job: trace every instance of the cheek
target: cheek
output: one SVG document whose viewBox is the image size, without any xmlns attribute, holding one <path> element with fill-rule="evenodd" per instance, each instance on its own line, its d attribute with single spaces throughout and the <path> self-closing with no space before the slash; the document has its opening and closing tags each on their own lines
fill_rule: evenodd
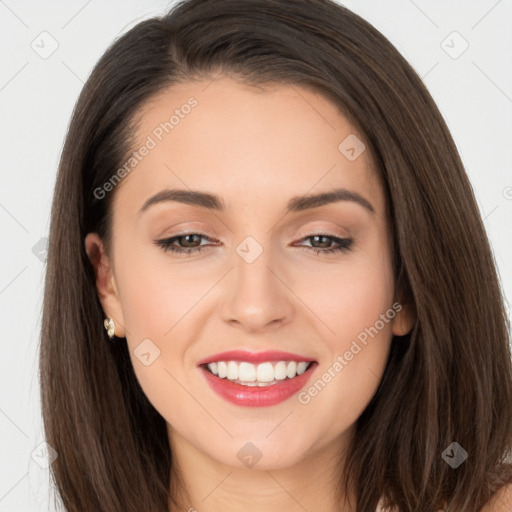
<svg viewBox="0 0 512 512">
<path fill-rule="evenodd" d="M 316 307 L 322 308 L 323 314 L 322 318 L 335 334 L 325 337 L 326 346 L 325 356 L 308 386 L 299 397 L 299 402 L 310 412 L 309 421 L 318 422 L 318 428 L 327 425 L 332 436 L 350 426 L 362 413 L 375 393 L 381 380 L 386 365 L 392 338 L 392 321 L 396 313 L 393 303 L 394 282 L 390 260 L 377 257 L 382 251 L 374 251 L 375 257 L 362 256 L 350 269 L 330 276 L 330 286 L 326 295 L 318 294 L 318 301 Z"/>
<path fill-rule="evenodd" d="M 308 275 L 308 279 L 299 278 L 297 282 L 298 294 L 317 315 L 329 329 L 330 334 L 326 333 L 325 340 L 329 342 L 330 346 L 338 350 L 343 350 L 345 345 L 380 319 L 380 315 L 386 312 L 392 306 L 394 291 L 394 281 L 390 259 L 378 256 L 386 253 L 379 245 L 375 244 L 375 250 L 355 255 L 349 260 L 343 261 L 334 270 L 328 266 Z M 390 331 L 391 326 L 387 324 L 383 331 Z"/>
<path fill-rule="evenodd" d="M 394 281 L 390 262 L 385 259 L 380 260 L 376 259 L 372 265 L 365 266 L 359 275 L 353 275 L 353 279 L 347 283 L 346 293 L 343 297 L 344 309 L 340 314 L 339 340 L 337 344 L 337 354 L 346 354 L 346 378 L 350 378 L 355 383 L 359 383 L 364 387 L 366 377 L 370 380 L 370 386 L 378 383 L 385 365 L 392 336 L 392 321 L 396 313 L 392 306 L 394 291 Z"/>
<path fill-rule="evenodd" d="M 339 298 L 332 298 L 338 307 L 329 320 L 337 335 L 329 340 L 330 356 L 330 372 L 339 375 L 336 386 L 346 389 L 350 388 L 354 390 L 354 399 L 359 391 L 364 396 L 376 389 L 385 366 L 392 336 L 392 321 L 395 312 L 392 307 L 393 292 L 391 276 L 384 272 L 378 273 L 368 272 L 362 276 L 353 275 L 351 281 L 346 280 L 344 289 Z M 341 362 L 342 368 L 338 365 L 334 368 L 335 361 Z"/>
<path fill-rule="evenodd" d="M 174 327 L 185 317 L 189 317 L 194 305 L 208 290 L 210 280 L 201 278 L 187 268 L 186 258 L 183 259 L 184 264 L 168 261 L 164 253 L 159 249 L 148 244 L 141 247 L 133 247 L 126 251 L 126 256 L 121 257 L 116 267 L 118 271 L 116 276 L 119 280 L 119 289 L 126 328 L 134 342 L 138 339 L 153 338 L 161 340 L 169 338 Z"/>
<path fill-rule="evenodd" d="M 117 267 L 116 277 L 119 281 L 119 291 L 127 333 L 127 343 L 130 357 L 135 374 L 140 385 L 149 401 L 165 418 L 170 424 L 179 424 L 183 411 L 190 407 L 191 402 L 190 395 L 184 390 L 189 387 L 185 367 L 185 356 L 188 344 L 188 336 L 193 336 L 193 329 L 190 324 L 194 311 L 193 307 L 205 293 L 205 284 L 198 280 L 188 279 L 190 273 L 180 271 L 179 266 L 165 265 L 165 259 L 161 258 L 157 262 L 152 253 L 154 249 L 133 249 L 120 258 Z"/>
<path fill-rule="evenodd" d="M 350 277 L 339 284 L 339 297 L 333 297 L 333 301 L 337 307 L 332 311 L 337 313 L 333 318 L 337 323 L 335 330 L 340 339 L 355 338 L 366 329 L 372 326 L 380 319 L 380 315 L 386 312 L 393 302 L 393 283 L 391 272 L 383 268 L 379 270 L 365 268 L 358 274 L 353 272 Z M 379 327 L 383 328 L 379 321 Z"/>
</svg>

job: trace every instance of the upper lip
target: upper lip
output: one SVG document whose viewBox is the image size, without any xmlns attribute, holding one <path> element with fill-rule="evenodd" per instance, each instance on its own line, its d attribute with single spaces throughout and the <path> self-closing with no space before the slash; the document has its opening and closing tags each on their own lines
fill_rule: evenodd
<svg viewBox="0 0 512 512">
<path fill-rule="evenodd" d="M 306 362 L 315 361 L 313 358 L 289 352 L 270 350 L 259 352 L 253 352 L 245 350 L 232 350 L 211 355 L 199 361 L 198 366 L 207 364 L 212 362 L 223 361 L 243 361 L 251 363 L 258 363 L 274 361 L 289 361 Z"/>
</svg>

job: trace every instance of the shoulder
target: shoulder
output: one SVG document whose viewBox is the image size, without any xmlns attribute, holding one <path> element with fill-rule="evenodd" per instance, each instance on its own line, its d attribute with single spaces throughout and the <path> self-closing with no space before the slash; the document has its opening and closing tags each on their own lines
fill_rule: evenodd
<svg viewBox="0 0 512 512">
<path fill-rule="evenodd" d="M 499 489 L 484 506 L 479 512 L 512 512 L 512 483 L 507 485 L 506 485 Z M 382 497 L 378 505 L 376 512 L 384 512 Z M 442 512 L 446 509 L 442 509 L 438 512 Z"/>
<path fill-rule="evenodd" d="M 508 484 L 499 489 L 484 506 L 479 512 L 508 512 L 512 511 L 512 484 Z"/>
</svg>

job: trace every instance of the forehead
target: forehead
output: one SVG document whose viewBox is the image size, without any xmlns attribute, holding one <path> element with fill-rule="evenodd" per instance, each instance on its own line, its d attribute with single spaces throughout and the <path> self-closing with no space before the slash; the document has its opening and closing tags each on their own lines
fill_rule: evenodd
<svg viewBox="0 0 512 512">
<path fill-rule="evenodd" d="M 145 198 L 163 188 L 200 189 L 226 197 L 228 207 L 249 201 L 264 205 L 274 201 L 281 206 L 289 197 L 322 192 L 339 186 L 373 197 L 372 203 L 379 213 L 384 207 L 384 201 L 369 152 L 363 149 L 362 137 L 333 103 L 314 91 L 295 85 L 270 85 L 263 87 L 246 85 L 225 77 L 215 79 L 177 84 L 153 97 L 137 114 L 135 142 L 131 148 L 137 158 L 124 167 L 129 170 L 120 188 L 126 191 L 122 193 L 131 204 L 141 206 Z"/>
</svg>

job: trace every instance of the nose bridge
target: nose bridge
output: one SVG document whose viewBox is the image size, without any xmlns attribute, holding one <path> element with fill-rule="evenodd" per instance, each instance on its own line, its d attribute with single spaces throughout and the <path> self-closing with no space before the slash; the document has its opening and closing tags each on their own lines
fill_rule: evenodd
<svg viewBox="0 0 512 512">
<path fill-rule="evenodd" d="M 290 295 L 282 281 L 277 276 L 278 272 L 274 269 L 276 259 L 271 248 L 270 236 L 260 235 L 261 244 L 254 236 L 249 235 L 243 239 L 235 249 L 234 268 L 232 275 L 232 289 L 223 307 L 223 316 L 226 321 L 238 323 L 250 330 L 256 330 L 261 329 L 271 323 L 284 322 L 290 317 L 292 310 Z"/>
<path fill-rule="evenodd" d="M 260 243 L 254 236 L 247 236 L 236 248 L 237 257 L 235 260 L 235 273 L 237 281 L 237 288 L 242 287 L 248 290 L 258 291 L 259 287 L 263 292 L 270 284 L 270 276 L 274 277 L 270 271 L 272 263 L 275 258 L 272 252 L 269 237 L 267 237 Z M 259 236 L 260 241 L 263 238 Z"/>
</svg>

